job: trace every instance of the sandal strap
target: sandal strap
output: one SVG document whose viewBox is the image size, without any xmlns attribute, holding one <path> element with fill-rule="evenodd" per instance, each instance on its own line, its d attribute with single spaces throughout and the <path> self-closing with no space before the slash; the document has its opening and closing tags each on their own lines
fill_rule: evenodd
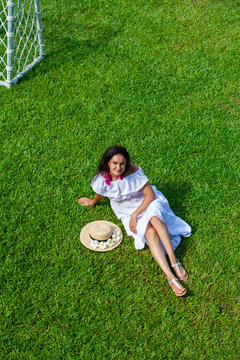
<svg viewBox="0 0 240 360">
<path fill-rule="evenodd" d="M 171 265 L 171 267 L 175 268 L 176 266 L 176 271 L 180 278 L 181 276 L 181 274 L 179 266 L 181 266 L 181 264 L 178 260 L 178 263 L 174 264 Z"/>
<path fill-rule="evenodd" d="M 179 283 L 179 280 L 176 278 L 174 276 L 170 282 L 168 282 L 170 286 L 173 282 L 174 284 L 174 285 L 180 289 L 182 289 L 182 288 Z"/>
</svg>

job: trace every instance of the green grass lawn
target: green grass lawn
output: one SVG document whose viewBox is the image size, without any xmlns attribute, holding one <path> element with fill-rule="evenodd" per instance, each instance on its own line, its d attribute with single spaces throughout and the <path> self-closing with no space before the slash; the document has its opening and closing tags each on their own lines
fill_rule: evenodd
<svg viewBox="0 0 240 360">
<path fill-rule="evenodd" d="M 10 90 L 2 86 L 0 90 L 1 154 L 1 244 L 0 291 L 1 313 L 0 359 L 48 360 L 93 359 L 141 360 L 146 359 L 237 359 L 239 355 L 238 331 L 239 315 L 237 275 L 239 271 L 238 213 L 239 195 L 238 187 L 239 171 L 239 115 L 240 111 L 239 70 L 240 25 L 239 1 L 189 0 L 131 0 L 57 0 L 41 0 L 42 20 L 47 57 Z M 125 234 L 121 246 L 108 253 L 92 252 L 82 246 L 79 239 L 80 230 L 88 222 L 101 219 L 112 221 L 124 228 L 112 211 L 107 200 L 93 208 L 87 209 L 76 204 L 79 196 L 93 196 L 90 184 L 100 157 L 107 147 L 116 144 L 121 144 L 129 150 L 133 162 L 142 167 L 152 183 L 167 197 L 174 212 L 193 227 L 192 237 L 183 240 L 176 253 L 189 272 L 188 295 L 180 299 L 175 296 L 147 248 L 138 252 L 134 248 L 133 240 Z"/>
</svg>

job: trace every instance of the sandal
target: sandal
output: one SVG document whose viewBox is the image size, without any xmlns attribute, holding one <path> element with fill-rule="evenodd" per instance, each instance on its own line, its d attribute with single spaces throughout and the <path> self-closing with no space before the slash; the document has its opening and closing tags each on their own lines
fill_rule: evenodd
<svg viewBox="0 0 240 360">
<path fill-rule="evenodd" d="M 168 282 L 171 287 L 172 282 L 177 288 L 185 290 L 181 293 L 177 293 L 176 290 L 175 292 L 173 288 L 171 289 L 174 291 L 175 295 L 179 297 L 183 296 L 187 293 L 187 289 L 185 289 L 179 284 L 179 280 L 177 278 L 173 277 L 171 281 Z"/>
<path fill-rule="evenodd" d="M 180 262 L 179 261 L 180 260 L 176 260 L 178 261 L 176 264 L 172 264 L 171 267 L 173 267 L 177 276 L 179 281 L 183 282 L 183 283 L 187 281 L 188 277 L 188 275 L 185 269 L 182 267 L 183 269 L 186 273 L 184 278 L 181 277 L 181 273 L 179 265 L 180 266 L 182 266 Z"/>
</svg>

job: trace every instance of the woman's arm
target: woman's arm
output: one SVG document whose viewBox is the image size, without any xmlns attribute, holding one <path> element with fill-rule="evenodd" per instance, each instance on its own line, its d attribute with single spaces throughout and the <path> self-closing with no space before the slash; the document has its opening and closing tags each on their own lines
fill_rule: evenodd
<svg viewBox="0 0 240 360">
<path fill-rule="evenodd" d="M 78 203 L 79 203 L 83 206 L 85 206 L 90 207 L 95 205 L 101 201 L 101 200 L 105 197 L 99 194 L 95 193 L 95 195 L 93 199 L 93 200 L 89 198 L 83 197 L 78 199 Z"/>
<path fill-rule="evenodd" d="M 145 196 L 144 200 L 142 202 L 139 207 L 135 210 L 131 216 L 129 224 L 129 227 L 132 232 L 136 234 L 137 233 L 136 226 L 137 222 L 137 218 L 141 213 L 147 209 L 150 204 L 155 198 L 155 194 L 149 182 L 147 182 L 142 189 L 143 192 Z"/>
</svg>

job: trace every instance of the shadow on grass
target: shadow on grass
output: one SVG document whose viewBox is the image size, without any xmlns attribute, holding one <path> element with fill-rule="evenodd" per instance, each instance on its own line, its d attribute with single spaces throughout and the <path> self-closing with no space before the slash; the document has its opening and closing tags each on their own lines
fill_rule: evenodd
<svg viewBox="0 0 240 360">
<path fill-rule="evenodd" d="M 159 189 L 167 199 L 171 208 L 176 215 L 182 217 L 180 218 L 184 218 L 186 214 L 186 211 L 183 204 L 184 204 L 185 198 L 187 193 L 191 191 L 191 186 L 185 182 L 179 183 L 169 181 L 160 184 L 156 184 L 157 189 Z"/>
<path fill-rule="evenodd" d="M 53 37 L 48 35 L 45 36 L 46 50 L 46 58 L 49 62 L 47 69 L 48 71 L 52 68 L 61 67 L 62 65 L 81 62 L 90 55 L 94 53 L 104 51 L 109 44 L 112 39 L 117 36 L 118 32 L 109 26 L 101 27 L 94 26 L 94 34 L 91 34 L 92 30 L 92 27 L 89 27 L 89 33 L 85 38 L 86 39 L 81 39 L 81 28 L 77 24 L 73 25 L 74 32 L 79 34 L 72 35 L 72 32 L 64 32 L 64 37 L 62 33 L 55 33 Z M 85 26 L 85 32 L 88 31 Z M 48 49 L 53 49 L 49 51 Z"/>
<path fill-rule="evenodd" d="M 29 80 L 38 73 L 45 74 L 63 66 L 68 65 L 68 72 L 71 67 L 73 68 L 83 62 L 86 58 L 92 54 L 105 51 L 105 50 L 109 43 L 119 32 L 109 26 L 84 26 L 85 39 L 81 39 L 82 26 L 78 24 L 72 24 L 70 29 L 66 28 L 66 24 L 58 23 L 58 27 L 54 28 L 49 25 L 47 28 L 52 30 L 49 33 L 45 28 L 44 33 L 45 52 L 46 54 L 45 59 L 32 69 L 33 70 L 24 76 L 24 80 L 25 82 Z M 22 80 L 20 78 L 19 84 Z"/>
</svg>

